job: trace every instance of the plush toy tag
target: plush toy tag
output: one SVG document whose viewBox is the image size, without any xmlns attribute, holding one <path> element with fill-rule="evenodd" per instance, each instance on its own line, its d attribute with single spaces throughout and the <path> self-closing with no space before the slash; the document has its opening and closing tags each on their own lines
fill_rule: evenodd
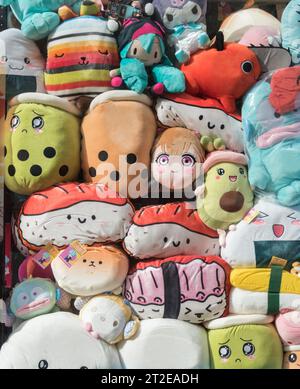
<svg viewBox="0 0 300 389">
<path fill-rule="evenodd" d="M 124 329 L 124 337 L 125 339 L 129 337 L 130 337 L 134 327 L 135 323 L 135 322 L 131 320 L 132 321 L 129 321 L 126 325 Z"/>
<path fill-rule="evenodd" d="M 288 262 L 287 260 L 274 256 L 271 259 L 270 263 L 269 263 L 268 267 L 272 267 L 273 265 L 282 266 L 280 267 L 284 268 Z"/>
<path fill-rule="evenodd" d="M 66 264 L 69 268 L 74 265 L 74 264 L 86 251 L 82 245 L 77 241 L 74 241 L 64 250 L 59 254 L 60 259 Z"/>
<path fill-rule="evenodd" d="M 37 263 L 42 269 L 46 269 L 51 263 L 53 259 L 57 256 L 59 252 L 57 248 L 54 247 L 50 244 L 49 244 L 42 249 L 36 254 L 32 257 L 33 261 Z"/>
<path fill-rule="evenodd" d="M 245 215 L 244 220 L 245 222 L 249 224 L 254 220 L 255 220 L 257 216 L 258 216 L 260 212 L 258 210 L 252 209 Z"/>
</svg>

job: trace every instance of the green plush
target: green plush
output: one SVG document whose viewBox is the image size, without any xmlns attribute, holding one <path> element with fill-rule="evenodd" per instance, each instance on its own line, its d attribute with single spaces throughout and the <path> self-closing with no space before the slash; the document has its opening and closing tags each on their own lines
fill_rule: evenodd
<svg viewBox="0 0 300 389">
<path fill-rule="evenodd" d="M 262 325 L 258 324 L 244 324 L 229 327 L 211 330 L 208 333 L 211 361 L 211 367 L 217 369 L 281 369 L 283 354 L 281 342 L 273 324 Z"/>
<path fill-rule="evenodd" d="M 80 122 L 77 109 L 61 98 L 37 93 L 27 93 L 18 96 L 12 100 L 10 109 L 8 113 L 4 128 L 5 178 L 5 185 L 12 191 L 19 194 L 26 195 L 64 181 L 72 181 L 77 179 L 80 167 Z"/>
<path fill-rule="evenodd" d="M 200 187 L 196 189 L 197 201 L 197 209 L 202 221 L 208 226 L 213 229 L 219 229 L 226 230 L 231 225 L 239 222 L 253 205 L 253 194 L 248 179 L 246 164 L 246 159 L 244 155 L 225 150 L 227 151 L 215 151 L 210 153 L 203 165 L 205 175 L 204 184 Z"/>
</svg>

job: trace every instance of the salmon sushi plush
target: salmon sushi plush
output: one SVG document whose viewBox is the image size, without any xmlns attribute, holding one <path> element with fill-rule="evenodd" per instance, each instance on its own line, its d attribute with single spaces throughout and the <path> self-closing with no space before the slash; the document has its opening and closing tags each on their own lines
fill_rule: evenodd
<svg viewBox="0 0 300 389">
<path fill-rule="evenodd" d="M 261 66 L 259 60 L 253 51 L 249 48 L 240 44 L 232 43 L 224 44 L 222 33 L 218 33 L 217 40 L 217 47 L 195 53 L 191 58 L 190 63 L 181 67 L 181 69 L 185 75 L 187 83 L 187 92 L 195 96 L 203 96 L 218 99 L 229 113 L 236 113 L 236 100 L 240 99 L 257 81 L 261 72 Z"/>
<path fill-rule="evenodd" d="M 124 238 L 133 217 L 133 207 L 127 199 L 122 198 L 114 192 L 102 185 L 80 183 L 68 183 L 50 187 L 49 189 L 35 193 L 27 199 L 21 210 L 16 224 L 17 226 L 18 240 L 30 250 L 37 251 L 49 243 L 62 248 L 76 240 L 89 245 L 96 243 L 105 243 L 118 241 Z"/>
<path fill-rule="evenodd" d="M 196 210 L 187 202 L 181 203 L 172 203 L 164 205 L 145 207 L 135 213 L 132 224 L 124 241 L 124 247 L 129 254 L 139 259 L 160 258 L 164 258 L 176 255 L 219 255 L 219 248 L 218 233 L 204 224 L 198 215 Z"/>
</svg>

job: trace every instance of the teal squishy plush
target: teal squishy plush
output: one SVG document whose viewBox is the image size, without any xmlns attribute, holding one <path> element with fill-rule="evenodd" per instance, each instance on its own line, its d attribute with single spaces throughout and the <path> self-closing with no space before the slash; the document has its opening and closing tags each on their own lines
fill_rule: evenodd
<svg viewBox="0 0 300 389">
<path fill-rule="evenodd" d="M 0 0 L 0 6 L 10 6 L 13 12 L 20 23 L 23 34 L 27 37 L 33 40 L 38 40 L 46 37 L 59 25 L 60 21 L 59 15 L 56 13 L 61 6 L 66 5 L 72 8 L 75 12 L 79 12 L 82 1 L 80 0 Z"/>
<path fill-rule="evenodd" d="M 53 282 L 49 280 L 38 278 L 31 278 L 25 281 L 24 281 L 16 286 L 13 291 L 10 304 L 10 309 L 16 318 L 23 320 L 27 320 L 37 316 L 49 313 L 55 310 L 55 306 L 57 301 L 57 290 Z"/>
</svg>

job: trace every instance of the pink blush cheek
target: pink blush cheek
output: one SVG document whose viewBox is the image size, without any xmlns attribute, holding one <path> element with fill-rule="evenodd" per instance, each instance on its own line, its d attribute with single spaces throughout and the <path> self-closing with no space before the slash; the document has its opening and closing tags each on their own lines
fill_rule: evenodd
<svg viewBox="0 0 300 389">
<path fill-rule="evenodd" d="M 295 220 L 290 223 L 295 226 L 300 226 L 300 220 Z"/>
<path fill-rule="evenodd" d="M 248 356 L 248 359 L 251 360 L 255 360 L 256 358 L 256 356 L 254 355 Z"/>
<path fill-rule="evenodd" d="M 193 174 L 195 170 L 195 168 L 193 167 L 185 167 L 184 170 L 184 174 L 187 174 L 185 173 L 189 174 Z"/>
<path fill-rule="evenodd" d="M 256 225 L 262 225 L 266 224 L 266 222 L 260 219 L 256 219 L 258 220 L 254 220 L 252 223 Z"/>
<path fill-rule="evenodd" d="M 229 361 L 228 357 L 227 359 L 225 358 L 221 358 L 221 362 L 224 363 L 224 364 L 229 362 Z"/>
<path fill-rule="evenodd" d="M 219 175 L 215 177 L 216 180 L 220 180 L 221 178 Z"/>
</svg>

